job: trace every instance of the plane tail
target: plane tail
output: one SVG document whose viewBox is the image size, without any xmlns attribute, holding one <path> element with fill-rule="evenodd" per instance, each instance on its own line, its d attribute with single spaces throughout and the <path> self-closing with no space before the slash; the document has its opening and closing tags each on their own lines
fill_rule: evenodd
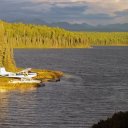
<svg viewBox="0 0 128 128">
<path fill-rule="evenodd" d="M 0 67 L 0 75 L 3 76 L 7 74 L 9 73 L 5 70 L 5 68 L 4 67 Z"/>
</svg>

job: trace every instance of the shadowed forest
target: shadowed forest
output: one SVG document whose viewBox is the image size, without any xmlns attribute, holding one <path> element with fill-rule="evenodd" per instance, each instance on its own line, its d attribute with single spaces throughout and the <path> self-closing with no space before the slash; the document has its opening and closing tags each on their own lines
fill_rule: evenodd
<svg viewBox="0 0 128 128">
<path fill-rule="evenodd" d="M 126 112 L 121 112 L 115 113 L 112 117 L 107 119 L 108 120 L 102 120 L 96 124 L 93 125 L 92 128 L 128 128 L 128 111 Z"/>
<path fill-rule="evenodd" d="M 55 28 L 46 26 L 18 23 L 9 23 L 2 21 L 0 21 L 0 67 L 4 66 L 5 67 L 9 70 L 14 71 L 16 70 L 16 66 L 13 57 L 13 48 L 89 48 L 93 46 L 128 46 L 128 32 L 73 32 L 69 31 L 59 28 Z"/>
</svg>

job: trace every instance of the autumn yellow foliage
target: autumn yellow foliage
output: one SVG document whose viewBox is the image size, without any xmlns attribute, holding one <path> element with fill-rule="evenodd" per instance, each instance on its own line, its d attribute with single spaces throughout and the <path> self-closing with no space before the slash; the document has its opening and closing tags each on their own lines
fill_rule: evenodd
<svg viewBox="0 0 128 128">
<path fill-rule="evenodd" d="M 2 21 L 0 21 L 0 67 L 4 67 L 9 71 L 17 71 L 17 68 L 15 62 L 13 58 L 13 48 L 88 48 L 94 46 L 128 46 L 128 32 L 73 32 L 69 31 L 59 28 L 54 28 L 43 25 L 37 25 L 18 23 L 9 23 Z M 59 72 L 47 71 L 39 71 L 38 74 L 38 78 L 43 78 L 50 79 L 54 78 L 61 76 Z"/>
</svg>

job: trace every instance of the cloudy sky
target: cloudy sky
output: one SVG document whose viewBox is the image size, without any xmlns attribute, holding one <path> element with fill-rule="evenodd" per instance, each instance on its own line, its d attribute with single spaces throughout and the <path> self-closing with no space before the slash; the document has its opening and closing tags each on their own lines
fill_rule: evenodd
<svg viewBox="0 0 128 128">
<path fill-rule="evenodd" d="M 124 23 L 128 23 L 128 0 L 0 0 L 0 19 L 3 19 L 9 21 L 18 21 L 37 22 L 61 22 L 80 23 L 86 23 L 94 25 L 101 24 L 107 24 Z"/>
</svg>

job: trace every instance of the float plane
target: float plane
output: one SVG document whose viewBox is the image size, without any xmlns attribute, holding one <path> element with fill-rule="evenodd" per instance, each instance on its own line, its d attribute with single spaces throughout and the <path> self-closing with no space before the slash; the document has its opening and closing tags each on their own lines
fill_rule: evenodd
<svg viewBox="0 0 128 128">
<path fill-rule="evenodd" d="M 3 77 L 12 78 L 17 79 L 21 79 L 19 80 L 12 80 L 8 82 L 13 83 L 39 83 L 42 81 L 38 80 L 33 80 L 32 78 L 37 76 L 37 73 L 33 72 L 31 72 L 31 68 L 28 68 L 16 73 L 12 72 L 9 72 L 5 70 L 5 67 L 0 67 L 0 76 Z"/>
</svg>

